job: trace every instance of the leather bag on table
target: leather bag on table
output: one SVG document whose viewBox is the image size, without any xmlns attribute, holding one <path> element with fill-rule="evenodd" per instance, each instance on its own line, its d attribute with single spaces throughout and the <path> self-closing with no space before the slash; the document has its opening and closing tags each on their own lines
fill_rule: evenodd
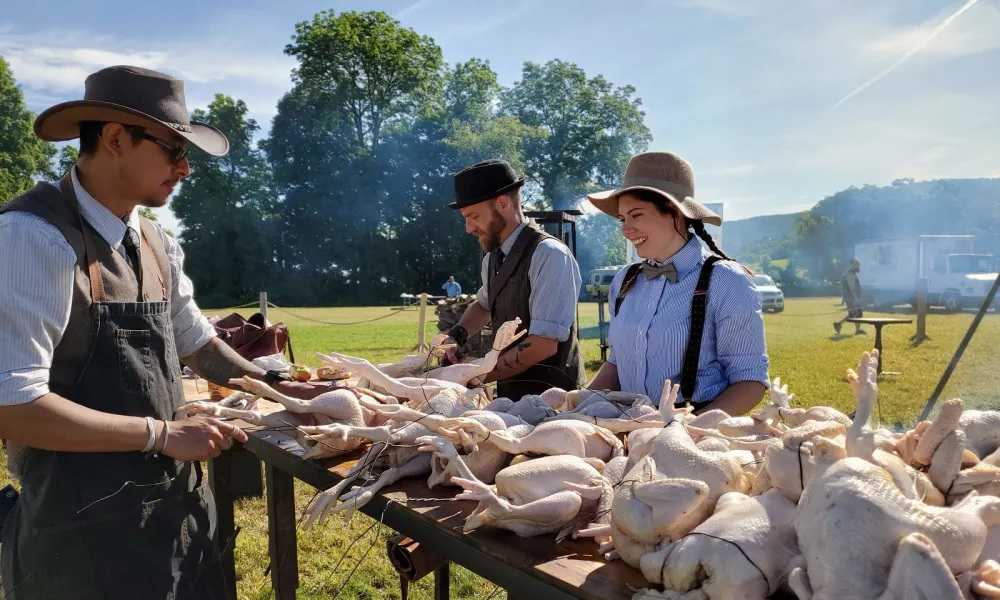
<svg viewBox="0 0 1000 600">
<path fill-rule="evenodd" d="M 215 322 L 214 326 L 218 337 L 244 358 L 251 361 L 256 358 L 287 352 L 290 362 L 295 362 L 290 339 L 286 325 L 281 322 L 267 326 L 263 314 L 259 312 L 246 319 L 237 313 L 233 313 Z"/>
<path fill-rule="evenodd" d="M 287 352 L 290 362 L 295 362 L 287 326 L 281 322 L 268 326 L 262 313 L 257 313 L 246 319 L 236 312 L 218 320 L 213 323 L 217 336 L 245 359 L 251 361 L 256 358 Z M 212 401 L 219 401 L 236 390 L 210 383 L 209 388 Z"/>
</svg>

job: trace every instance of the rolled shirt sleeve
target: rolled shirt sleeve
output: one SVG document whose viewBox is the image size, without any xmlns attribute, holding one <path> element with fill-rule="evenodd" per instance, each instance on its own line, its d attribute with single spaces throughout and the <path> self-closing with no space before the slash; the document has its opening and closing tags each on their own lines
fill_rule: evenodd
<svg viewBox="0 0 1000 600">
<path fill-rule="evenodd" d="M 172 238 L 161 231 L 161 236 L 171 269 L 172 279 L 171 302 L 171 317 L 178 357 L 187 357 L 201 348 L 217 335 L 215 329 L 201 311 L 195 302 L 193 284 L 183 270 L 184 253 L 179 244 Z"/>
<path fill-rule="evenodd" d="M 767 353 L 760 294 L 746 273 L 737 273 L 726 265 L 721 269 L 717 268 L 718 275 L 731 280 L 725 284 L 717 287 L 728 292 L 716 305 L 716 349 L 717 359 L 724 369 L 726 378 L 730 385 L 745 381 L 758 381 L 769 388 L 769 359 Z"/>
<path fill-rule="evenodd" d="M 569 338 L 570 330 L 576 318 L 576 308 L 582 280 L 577 263 L 567 247 L 559 241 L 545 238 L 535 249 L 529 270 L 529 278 L 531 289 L 529 300 L 529 307 L 531 321 L 528 334 L 557 340 L 563 342 Z"/>
<path fill-rule="evenodd" d="M 20 212 L 10 212 L 0 215 L 0 405 L 12 405 L 30 402 L 49 392 L 48 381 L 53 353 L 67 327 L 71 306 L 76 253 L 56 227 L 36 216 Z"/>
<path fill-rule="evenodd" d="M 484 309 L 489 310 L 488 291 L 486 282 L 488 281 L 487 277 L 489 254 L 487 254 L 482 261 L 480 273 L 480 279 L 482 283 L 477 292 L 476 297 L 477 301 Z"/>
</svg>

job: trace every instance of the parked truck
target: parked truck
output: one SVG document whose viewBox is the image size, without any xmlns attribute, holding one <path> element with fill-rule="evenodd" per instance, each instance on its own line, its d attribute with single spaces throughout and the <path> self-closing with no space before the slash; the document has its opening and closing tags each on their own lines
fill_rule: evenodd
<svg viewBox="0 0 1000 600">
<path fill-rule="evenodd" d="M 922 277 L 927 279 L 927 301 L 929 306 L 942 306 L 951 311 L 980 306 L 998 275 L 995 258 L 990 254 L 974 253 L 974 240 L 972 235 L 921 235 L 916 237 L 855 244 L 855 257 L 862 263 L 859 275 L 862 291 L 862 302 L 867 305 L 884 308 L 900 304 L 916 305 L 919 281 Z"/>
</svg>

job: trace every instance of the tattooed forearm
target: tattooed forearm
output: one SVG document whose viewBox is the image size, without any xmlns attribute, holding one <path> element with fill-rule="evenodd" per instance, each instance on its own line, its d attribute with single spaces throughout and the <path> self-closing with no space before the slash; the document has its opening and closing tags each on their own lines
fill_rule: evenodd
<svg viewBox="0 0 1000 600">
<path fill-rule="evenodd" d="M 182 362 L 189 367 L 199 376 L 218 385 L 228 386 L 230 379 L 239 378 L 248 375 L 257 378 L 264 376 L 265 371 L 243 358 L 231 348 L 218 338 L 213 338 L 210 342 L 191 355 L 182 358 Z"/>
<path fill-rule="evenodd" d="M 558 343 L 555 339 L 545 338 L 537 336 L 529 336 L 502 354 L 495 369 L 485 379 L 486 383 L 510 378 L 547 359 L 556 352 Z"/>
</svg>

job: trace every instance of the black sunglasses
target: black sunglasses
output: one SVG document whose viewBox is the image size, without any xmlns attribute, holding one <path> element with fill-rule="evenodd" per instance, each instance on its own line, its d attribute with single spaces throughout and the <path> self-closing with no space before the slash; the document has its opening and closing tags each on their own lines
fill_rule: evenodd
<svg viewBox="0 0 1000 600">
<path fill-rule="evenodd" d="M 167 155 L 169 161 L 175 165 L 179 164 L 182 160 L 188 156 L 189 150 L 186 145 L 180 146 L 176 146 L 153 136 L 147 133 L 144 128 L 131 125 L 122 126 L 128 131 L 138 133 L 142 138 L 158 145 Z"/>
</svg>

